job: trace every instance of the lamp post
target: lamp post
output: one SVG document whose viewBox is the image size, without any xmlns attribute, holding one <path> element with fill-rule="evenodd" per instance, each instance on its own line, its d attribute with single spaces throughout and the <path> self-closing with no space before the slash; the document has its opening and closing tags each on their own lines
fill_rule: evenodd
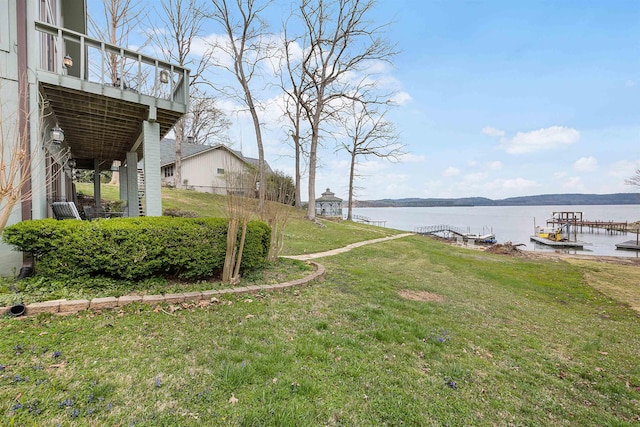
<svg viewBox="0 0 640 427">
<path fill-rule="evenodd" d="M 65 55 L 63 59 L 63 63 L 64 67 L 68 69 L 69 68 L 73 66 L 73 60 L 71 56 L 67 54 L 68 55 Z"/>
<path fill-rule="evenodd" d="M 159 78 L 161 83 L 166 84 L 169 82 L 169 72 L 166 70 L 161 70 L 160 73 Z"/>
</svg>

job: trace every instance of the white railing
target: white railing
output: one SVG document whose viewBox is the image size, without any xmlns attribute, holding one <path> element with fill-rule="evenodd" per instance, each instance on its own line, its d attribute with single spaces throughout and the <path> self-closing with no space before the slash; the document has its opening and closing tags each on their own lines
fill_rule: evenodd
<svg viewBox="0 0 640 427">
<path fill-rule="evenodd" d="M 125 48 L 102 41 L 71 30 L 42 22 L 35 21 L 35 29 L 43 34 L 40 38 L 41 69 L 63 75 L 70 74 L 64 64 L 65 55 L 70 49 L 79 52 L 80 58 L 72 58 L 73 65 L 70 69 L 76 71 L 72 74 L 84 80 L 139 93 L 184 104 L 188 103 L 188 91 L 189 69 Z"/>
</svg>

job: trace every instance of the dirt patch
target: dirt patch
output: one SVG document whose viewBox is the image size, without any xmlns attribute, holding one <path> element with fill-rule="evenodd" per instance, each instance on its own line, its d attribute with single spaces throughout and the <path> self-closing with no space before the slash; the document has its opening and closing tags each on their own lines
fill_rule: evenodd
<svg viewBox="0 0 640 427">
<path fill-rule="evenodd" d="M 443 296 L 425 291 L 400 290 L 399 295 L 404 298 L 415 301 L 430 302 L 441 302 L 444 300 Z"/>
<path fill-rule="evenodd" d="M 522 251 L 518 249 L 519 245 L 515 245 L 511 242 L 507 242 L 503 244 L 495 244 L 485 249 L 485 252 L 496 254 L 515 256 L 522 256 Z"/>
</svg>

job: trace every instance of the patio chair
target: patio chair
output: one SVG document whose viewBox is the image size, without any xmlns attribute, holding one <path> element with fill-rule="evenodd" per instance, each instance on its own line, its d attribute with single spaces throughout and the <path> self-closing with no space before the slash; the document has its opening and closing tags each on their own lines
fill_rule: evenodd
<svg viewBox="0 0 640 427">
<path fill-rule="evenodd" d="M 52 202 L 51 206 L 53 213 L 56 219 L 60 220 L 69 219 L 74 219 L 81 220 L 81 218 L 75 204 L 72 202 Z"/>
</svg>

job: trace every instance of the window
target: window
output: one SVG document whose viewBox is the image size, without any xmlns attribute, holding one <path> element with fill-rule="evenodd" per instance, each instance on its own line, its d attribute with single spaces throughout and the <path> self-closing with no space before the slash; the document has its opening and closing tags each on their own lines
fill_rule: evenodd
<svg viewBox="0 0 640 427">
<path fill-rule="evenodd" d="M 173 177 L 174 173 L 174 168 L 172 164 L 171 166 L 164 167 L 164 178 Z"/>
<path fill-rule="evenodd" d="M 9 17 L 10 7 L 9 0 L 0 0 L 0 11 L 4 11 L 0 15 L 0 50 L 8 52 L 10 50 L 9 35 Z"/>
<path fill-rule="evenodd" d="M 223 168 L 217 168 L 217 174 L 222 175 L 224 175 L 225 172 Z"/>
</svg>

